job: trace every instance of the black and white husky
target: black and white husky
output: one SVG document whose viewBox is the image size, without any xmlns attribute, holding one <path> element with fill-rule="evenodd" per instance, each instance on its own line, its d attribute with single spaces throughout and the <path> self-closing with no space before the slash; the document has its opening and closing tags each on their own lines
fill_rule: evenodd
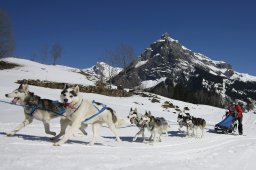
<svg viewBox="0 0 256 170">
<path fill-rule="evenodd" d="M 64 114 L 67 119 L 61 122 L 61 130 L 59 135 L 57 135 L 57 138 L 62 136 L 64 137 L 54 144 L 55 146 L 59 146 L 65 143 L 84 123 L 88 124 L 92 124 L 93 136 L 92 141 L 91 139 L 90 145 L 94 145 L 99 128 L 101 124 L 106 123 L 114 134 L 118 142 L 122 142 L 118 135 L 116 127 L 122 126 L 122 120 L 118 119 L 113 109 L 109 108 L 102 104 L 96 103 L 82 98 L 82 97 L 79 93 L 79 86 L 71 87 L 65 86 L 61 93 L 60 98 L 64 104 L 66 108 L 66 112 Z M 66 127 L 71 123 L 71 127 L 65 133 Z"/>
<path fill-rule="evenodd" d="M 8 137 L 9 136 L 13 136 L 14 135 L 20 130 L 24 127 L 32 122 L 34 118 L 43 122 L 46 135 L 47 134 L 49 134 L 54 136 L 57 134 L 54 132 L 50 131 L 50 126 L 49 124 L 51 119 L 59 116 L 65 112 L 65 110 L 63 104 L 57 101 L 53 101 L 48 99 L 42 99 L 38 96 L 28 90 L 28 85 L 26 84 L 21 84 L 18 89 L 15 90 L 11 93 L 4 95 L 9 98 L 13 98 L 12 103 L 14 104 L 18 103 L 24 107 L 25 120 L 21 123 L 14 129 L 10 132 L 6 133 Z"/>
<path fill-rule="evenodd" d="M 133 141 L 136 141 L 139 134 L 140 135 L 141 133 L 142 137 L 144 143 L 145 141 L 145 136 L 144 131 L 145 129 L 143 125 L 139 123 L 141 122 L 140 121 L 143 115 L 137 111 L 137 108 L 134 109 L 134 110 L 131 108 L 128 116 L 127 117 L 130 121 L 130 123 L 136 125 L 139 129 L 139 133 L 138 131 L 133 139 Z"/>
<path fill-rule="evenodd" d="M 193 128 L 189 126 L 188 122 L 191 118 L 191 115 L 188 113 L 187 113 L 182 112 L 178 113 L 177 121 L 179 126 L 179 130 L 180 132 L 182 127 L 186 127 L 187 134 L 189 137 L 189 128 L 191 129 Z"/>
<path fill-rule="evenodd" d="M 169 126 L 167 120 L 162 117 L 156 117 L 152 116 L 151 112 L 146 112 L 145 115 L 143 115 L 140 121 L 140 124 L 147 127 L 147 128 L 151 133 L 151 138 L 153 138 L 153 144 L 155 143 L 157 138 L 158 138 L 158 141 L 161 142 L 161 136 L 164 132 L 165 133 L 167 137 L 168 135 L 167 131 Z"/>
<path fill-rule="evenodd" d="M 188 127 L 193 129 L 193 134 L 196 138 L 198 137 L 198 133 L 197 132 L 198 128 L 201 129 L 201 138 L 203 137 L 204 133 L 204 129 L 206 126 L 206 121 L 202 118 L 198 118 L 191 116 L 186 121 L 188 125 Z M 195 132 L 196 129 L 196 134 Z"/>
</svg>

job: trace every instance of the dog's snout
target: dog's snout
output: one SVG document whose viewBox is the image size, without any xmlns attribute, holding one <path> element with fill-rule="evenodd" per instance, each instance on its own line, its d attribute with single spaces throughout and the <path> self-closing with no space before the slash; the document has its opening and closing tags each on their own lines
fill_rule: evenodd
<svg viewBox="0 0 256 170">
<path fill-rule="evenodd" d="M 64 102 L 68 102 L 68 99 L 64 99 Z"/>
<path fill-rule="evenodd" d="M 5 97 L 8 97 L 8 94 L 5 94 Z"/>
</svg>

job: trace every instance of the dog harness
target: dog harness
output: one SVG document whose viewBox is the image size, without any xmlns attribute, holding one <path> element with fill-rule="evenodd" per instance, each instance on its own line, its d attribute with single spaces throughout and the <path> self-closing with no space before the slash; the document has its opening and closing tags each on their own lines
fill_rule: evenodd
<svg viewBox="0 0 256 170">
<path fill-rule="evenodd" d="M 92 103 L 94 107 L 98 110 L 98 112 L 87 118 L 82 122 L 86 122 L 96 117 L 102 113 L 102 112 L 106 110 L 107 106 L 106 108 L 106 105 L 102 104 L 98 104 L 101 106 L 104 106 L 100 109 L 97 107 L 98 103 L 96 103 L 93 99 Z"/>
<path fill-rule="evenodd" d="M 42 101 L 41 100 L 38 104 L 38 106 L 32 105 L 25 105 L 24 108 L 29 111 L 27 112 L 25 111 L 26 114 L 30 116 L 33 116 L 34 113 L 37 109 L 51 112 L 57 115 L 63 116 L 63 115 L 66 111 L 64 107 L 65 106 L 60 105 L 62 104 L 57 101 L 53 101 L 52 103 L 54 106 L 55 107 L 51 110 L 46 108 L 48 107 L 45 106 L 45 103 Z"/>
</svg>

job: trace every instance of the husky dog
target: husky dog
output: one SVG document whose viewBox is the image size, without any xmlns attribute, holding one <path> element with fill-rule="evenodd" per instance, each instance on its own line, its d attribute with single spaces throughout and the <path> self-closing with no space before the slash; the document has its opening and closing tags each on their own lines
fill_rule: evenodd
<svg viewBox="0 0 256 170">
<path fill-rule="evenodd" d="M 178 114 L 177 121 L 179 125 L 179 129 L 181 132 L 181 128 L 184 126 L 187 127 L 186 117 L 187 118 L 191 117 L 190 116 L 190 114 L 189 113 L 185 113 L 181 112 Z"/>
<path fill-rule="evenodd" d="M 151 135 L 153 139 L 153 145 L 156 141 L 157 136 L 160 143 L 162 141 L 161 138 L 162 133 L 166 133 L 166 136 L 168 136 L 167 130 L 169 126 L 167 121 L 162 117 L 155 117 L 151 115 L 151 112 L 146 112 L 145 115 L 143 115 L 140 121 L 140 125 L 141 124 L 147 127 L 147 128 L 151 133 Z"/>
<path fill-rule="evenodd" d="M 54 132 L 50 131 L 50 127 L 49 124 L 51 119 L 59 116 L 65 112 L 65 110 L 62 103 L 56 101 L 52 101 L 47 99 L 42 99 L 38 96 L 28 90 L 28 85 L 26 84 L 21 84 L 18 89 L 15 90 L 11 93 L 4 95 L 9 98 L 13 98 L 12 103 L 14 104 L 18 103 L 24 107 L 25 119 L 22 123 L 19 124 L 15 129 L 8 133 L 7 132 L 7 136 L 12 136 L 14 135 L 20 130 L 24 127 L 32 122 L 34 118 L 43 122 L 46 135 L 47 134 L 49 134 L 54 136 L 57 134 Z"/>
<path fill-rule="evenodd" d="M 191 119 L 191 115 L 188 113 L 181 112 L 178 114 L 177 121 L 179 125 L 179 131 L 181 131 L 181 129 L 184 125 L 186 128 L 187 134 L 189 137 L 190 133 L 189 135 L 189 129 L 193 129 L 188 125 L 187 121 Z"/>
<path fill-rule="evenodd" d="M 79 86 L 69 88 L 67 84 L 62 91 L 60 97 L 61 100 L 64 104 L 66 108 L 66 112 L 64 114 L 68 119 L 68 121 L 60 122 L 64 125 L 61 125 L 61 130 L 58 136 L 59 137 L 63 135 L 65 136 L 53 145 L 58 146 L 63 144 L 73 135 L 75 131 L 81 127 L 84 122 L 87 124 L 92 123 L 93 137 L 91 141 L 90 140 L 90 145 L 94 145 L 99 128 L 101 124 L 106 123 L 114 134 L 118 142 L 122 142 L 117 133 L 116 127 L 121 126 L 122 122 L 120 119 L 118 119 L 112 108 L 108 108 L 104 105 L 87 100 L 82 98 L 79 94 Z M 65 130 L 68 124 L 71 124 L 71 126 L 65 134 Z"/>
<path fill-rule="evenodd" d="M 201 130 L 201 138 L 203 137 L 204 133 L 204 129 L 206 126 L 206 122 L 205 120 L 201 118 L 198 118 L 191 116 L 190 115 L 189 119 L 186 120 L 186 121 L 188 125 L 188 127 L 192 128 L 193 130 L 193 135 L 194 133 L 195 137 L 198 137 L 197 130 L 199 127 Z M 196 135 L 194 132 L 195 128 L 196 130 Z"/>
<path fill-rule="evenodd" d="M 143 125 L 141 124 L 140 123 L 140 119 L 142 118 L 142 114 L 137 111 L 137 108 L 134 109 L 134 110 L 131 108 L 128 116 L 127 117 L 130 121 L 130 123 L 136 125 L 139 129 L 139 133 L 138 131 L 133 139 L 133 141 L 137 141 L 136 140 L 138 136 L 138 135 L 142 134 L 143 142 L 145 141 L 144 129 L 145 129 Z"/>
</svg>

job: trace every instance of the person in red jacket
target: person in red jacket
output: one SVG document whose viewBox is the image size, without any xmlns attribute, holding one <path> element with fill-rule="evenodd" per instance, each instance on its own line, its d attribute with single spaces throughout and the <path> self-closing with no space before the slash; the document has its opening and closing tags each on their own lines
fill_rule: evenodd
<svg viewBox="0 0 256 170">
<path fill-rule="evenodd" d="M 239 102 L 235 102 L 235 110 L 237 115 L 238 125 L 238 129 L 239 135 L 243 135 L 243 126 L 242 122 L 243 118 L 243 111 L 241 107 L 238 103 Z"/>
</svg>

